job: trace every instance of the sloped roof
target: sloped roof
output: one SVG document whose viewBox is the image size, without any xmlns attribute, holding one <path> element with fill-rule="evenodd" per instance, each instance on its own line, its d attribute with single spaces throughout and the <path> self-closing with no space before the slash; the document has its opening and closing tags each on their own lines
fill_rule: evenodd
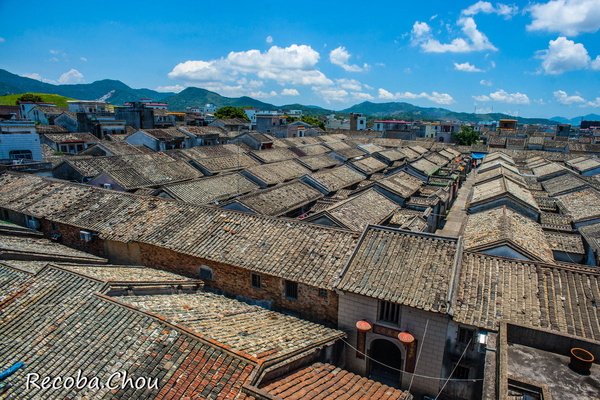
<svg viewBox="0 0 600 400">
<path fill-rule="evenodd" d="M 258 190 L 260 187 L 249 179 L 238 173 L 234 173 L 204 178 L 187 182 L 171 184 L 164 186 L 160 189 L 166 192 L 177 200 L 194 204 L 211 204 L 215 202 L 229 199 L 236 196 L 245 194 L 254 190 Z"/>
<path fill-rule="evenodd" d="M 498 178 L 477 184 L 473 186 L 472 193 L 468 206 L 471 207 L 487 203 L 502 197 L 510 197 L 527 206 L 527 207 L 539 212 L 539 208 L 531 192 L 523 185 L 515 182 L 505 176 L 499 176 Z"/>
<path fill-rule="evenodd" d="M 271 185 L 291 180 L 306 174 L 311 173 L 309 169 L 292 159 L 274 163 L 252 166 L 246 169 L 245 172 L 257 178 L 267 185 Z"/>
<path fill-rule="evenodd" d="M 262 163 L 273 163 L 298 158 L 298 155 L 286 148 L 276 148 L 272 149 L 267 149 L 259 151 L 252 151 L 250 154 Z"/>
<path fill-rule="evenodd" d="M 561 208 L 564 208 L 565 212 L 572 216 L 575 223 L 577 223 L 600 218 L 600 194 L 595 190 L 591 188 L 588 188 L 580 191 L 556 196 L 556 198 L 561 206 Z"/>
<path fill-rule="evenodd" d="M 339 190 L 353 185 L 367 178 L 365 176 L 347 165 L 343 165 L 332 169 L 323 170 L 309 175 L 320 184 L 327 188 L 329 192 L 335 192 Z"/>
<path fill-rule="evenodd" d="M 340 165 L 340 162 L 334 158 L 326 154 L 320 154 L 318 155 L 303 157 L 294 160 L 312 171 L 317 171 L 324 168 L 329 168 L 334 167 Z"/>
<path fill-rule="evenodd" d="M 373 157 L 366 157 L 361 159 L 347 162 L 352 166 L 362 173 L 366 175 L 370 175 L 383 170 L 388 166 L 381 161 Z"/>
</svg>

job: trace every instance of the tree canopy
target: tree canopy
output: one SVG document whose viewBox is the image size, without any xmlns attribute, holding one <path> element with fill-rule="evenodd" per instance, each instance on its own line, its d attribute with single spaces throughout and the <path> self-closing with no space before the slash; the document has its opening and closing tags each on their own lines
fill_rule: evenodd
<svg viewBox="0 0 600 400">
<path fill-rule="evenodd" d="M 469 146 L 475 143 L 479 140 L 479 133 L 473 130 L 473 128 L 467 125 L 463 125 L 458 133 L 453 133 L 454 141 L 459 145 L 464 145 Z"/>
<path fill-rule="evenodd" d="M 317 126 L 323 130 L 327 129 L 325 123 L 317 118 L 313 117 L 309 115 L 302 115 L 300 119 L 301 121 L 311 125 L 313 126 Z M 292 123 L 298 121 L 298 117 L 288 117 L 287 120 L 287 124 Z"/>
<path fill-rule="evenodd" d="M 242 107 L 225 106 L 218 109 L 215 113 L 215 119 L 230 119 L 241 118 L 250 121 L 250 120 L 245 113 Z"/>
<path fill-rule="evenodd" d="M 43 102 L 43 100 L 41 96 L 31 93 L 25 93 L 16 100 L 19 101 L 26 101 L 39 102 Z"/>
</svg>

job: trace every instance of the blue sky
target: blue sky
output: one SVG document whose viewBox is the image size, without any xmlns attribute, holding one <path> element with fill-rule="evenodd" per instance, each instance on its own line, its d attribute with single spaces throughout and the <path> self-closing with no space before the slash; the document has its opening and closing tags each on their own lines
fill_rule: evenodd
<svg viewBox="0 0 600 400">
<path fill-rule="evenodd" d="M 576 116 L 600 112 L 600 0 L 560 0 L 547 2 L 517 3 L 430 1 L 426 2 L 383 1 L 379 2 L 214 2 L 74 2 L 0 1 L 0 67 L 14 73 L 53 83 L 88 83 L 101 79 L 118 79 L 132 87 L 177 91 L 189 86 L 203 87 L 226 96 L 248 95 L 278 105 L 300 102 L 339 110 L 366 100 L 376 102 L 403 101 L 426 107 L 441 107 L 462 112 L 501 112 L 528 117 Z"/>
</svg>

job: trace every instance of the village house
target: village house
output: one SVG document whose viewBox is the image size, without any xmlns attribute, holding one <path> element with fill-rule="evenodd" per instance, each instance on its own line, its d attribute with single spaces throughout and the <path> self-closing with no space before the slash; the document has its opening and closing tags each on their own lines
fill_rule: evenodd
<svg viewBox="0 0 600 400">
<path fill-rule="evenodd" d="M 93 146 L 101 141 L 95 136 L 87 132 L 79 132 L 77 133 L 67 133 L 45 134 L 41 136 L 41 143 L 49 145 L 53 150 L 64 153 L 77 154 L 91 146 Z"/>
<path fill-rule="evenodd" d="M 155 151 L 161 151 L 173 149 L 184 149 L 190 147 L 190 137 L 184 133 L 175 128 L 167 128 L 165 129 L 150 129 L 140 130 L 124 139 L 124 141 L 133 145 L 144 145 Z"/>
</svg>

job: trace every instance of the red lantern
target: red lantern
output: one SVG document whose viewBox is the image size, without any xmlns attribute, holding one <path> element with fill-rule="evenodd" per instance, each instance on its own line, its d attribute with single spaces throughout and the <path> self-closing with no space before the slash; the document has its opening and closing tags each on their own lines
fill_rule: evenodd
<svg viewBox="0 0 600 400">
<path fill-rule="evenodd" d="M 371 324 L 368 322 L 364 320 L 363 320 L 356 322 L 356 327 L 359 332 L 365 333 L 371 330 L 372 328 Z"/>
<path fill-rule="evenodd" d="M 407 332 L 402 332 L 398 334 L 398 338 L 402 344 L 407 345 L 411 343 L 415 340 L 412 334 L 411 334 Z"/>
</svg>

